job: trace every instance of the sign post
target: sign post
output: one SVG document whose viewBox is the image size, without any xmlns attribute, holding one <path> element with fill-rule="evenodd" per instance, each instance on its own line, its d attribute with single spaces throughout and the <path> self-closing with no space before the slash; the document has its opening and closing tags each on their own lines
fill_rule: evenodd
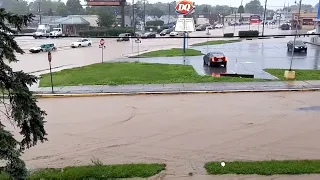
<svg viewBox="0 0 320 180">
<path fill-rule="evenodd" d="M 51 86 L 52 93 L 54 93 L 53 86 L 52 70 L 51 64 L 52 56 L 50 51 L 48 52 L 48 56 L 49 68 L 50 72 Z"/>
<path fill-rule="evenodd" d="M 138 56 L 139 58 L 139 45 L 141 42 L 141 41 L 138 37 L 135 41 L 135 43 L 137 43 Z"/>
<path fill-rule="evenodd" d="M 104 43 L 105 45 L 105 43 L 104 39 L 101 39 L 100 42 L 99 49 L 100 47 L 102 51 L 101 52 L 101 63 L 105 62 L 103 60 L 103 51 L 105 48 Z"/>
<path fill-rule="evenodd" d="M 177 32 L 183 32 L 183 53 L 187 52 L 186 51 L 186 40 L 187 32 L 190 32 L 195 31 L 195 27 L 193 18 L 186 18 L 185 19 L 186 15 L 193 13 L 195 8 L 194 3 L 190 0 L 180 0 L 182 1 L 178 2 L 175 8 L 177 14 L 183 15 L 184 18 L 178 18 L 176 23 L 175 30 Z"/>
<path fill-rule="evenodd" d="M 183 32 L 183 51 L 185 54 L 186 48 L 186 44 L 187 32 L 191 32 L 195 31 L 194 21 L 193 18 L 178 18 L 177 22 L 176 23 L 175 31 L 178 32 Z"/>
</svg>

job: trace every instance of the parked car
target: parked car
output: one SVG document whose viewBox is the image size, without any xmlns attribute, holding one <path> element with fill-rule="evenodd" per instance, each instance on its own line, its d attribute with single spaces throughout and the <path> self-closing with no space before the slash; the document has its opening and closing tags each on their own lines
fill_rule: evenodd
<svg viewBox="0 0 320 180">
<path fill-rule="evenodd" d="M 90 46 L 92 45 L 92 41 L 91 40 L 86 38 L 83 38 L 76 41 L 77 42 L 73 42 L 69 45 L 73 48 L 80 47 Z"/>
<path fill-rule="evenodd" d="M 156 38 L 156 33 L 154 32 L 146 32 L 146 34 L 145 32 L 141 38 Z"/>
<path fill-rule="evenodd" d="M 311 30 L 306 33 L 308 34 L 316 34 L 316 29 L 312 30 Z"/>
<path fill-rule="evenodd" d="M 53 51 L 57 49 L 54 44 L 43 44 L 37 47 L 33 47 L 29 49 L 29 52 L 34 53 L 44 52 Z"/>
<path fill-rule="evenodd" d="M 164 36 L 171 33 L 169 32 L 170 30 L 169 29 L 165 29 L 160 32 L 160 36 Z"/>
<path fill-rule="evenodd" d="M 296 40 L 295 45 L 294 42 L 293 41 L 289 41 L 287 44 L 287 50 L 290 51 L 294 50 L 294 52 L 303 52 L 301 51 L 307 52 L 307 45 L 305 44 L 306 43 L 300 40 Z M 294 48 L 293 45 L 293 43 L 294 44 Z"/>
<path fill-rule="evenodd" d="M 290 25 L 288 24 L 282 24 L 280 27 L 281 30 L 290 30 Z"/>
<path fill-rule="evenodd" d="M 184 36 L 184 32 L 182 32 L 172 31 L 169 36 L 174 37 L 180 36 L 183 37 Z"/>
<path fill-rule="evenodd" d="M 118 42 L 123 41 L 129 41 L 130 39 L 131 34 L 129 33 L 122 33 L 121 35 L 120 33 L 117 39 Z M 137 36 L 137 33 L 136 34 Z"/>
<path fill-rule="evenodd" d="M 199 25 L 196 29 L 196 31 L 205 31 L 207 27 L 212 26 L 209 24 L 201 24 L 203 25 Z"/>
<path fill-rule="evenodd" d="M 215 25 L 215 28 L 219 29 L 217 28 L 223 28 L 223 24 L 219 24 Z"/>
<path fill-rule="evenodd" d="M 203 64 L 209 66 L 209 67 L 214 66 L 218 66 L 219 68 L 222 64 L 225 68 L 227 65 L 227 58 L 222 52 L 216 51 L 217 52 L 213 52 L 207 53 L 208 54 L 204 55 L 203 60 Z"/>
</svg>

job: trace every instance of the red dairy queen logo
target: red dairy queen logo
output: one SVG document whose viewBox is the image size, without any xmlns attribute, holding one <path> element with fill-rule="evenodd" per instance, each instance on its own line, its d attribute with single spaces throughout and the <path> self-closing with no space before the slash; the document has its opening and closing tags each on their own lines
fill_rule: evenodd
<svg viewBox="0 0 320 180">
<path fill-rule="evenodd" d="M 194 6 L 192 1 L 188 0 L 183 0 L 178 3 L 177 4 L 175 10 L 176 8 L 176 12 L 182 15 L 187 15 L 193 11 L 195 7 Z"/>
</svg>

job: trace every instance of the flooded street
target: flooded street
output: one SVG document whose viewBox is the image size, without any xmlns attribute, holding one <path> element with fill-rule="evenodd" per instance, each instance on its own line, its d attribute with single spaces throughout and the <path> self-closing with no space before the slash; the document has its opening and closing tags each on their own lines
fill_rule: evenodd
<svg viewBox="0 0 320 180">
<path fill-rule="evenodd" d="M 211 161 L 288 159 L 317 159 L 320 155 L 320 145 L 317 140 L 320 129 L 320 123 L 318 119 L 320 114 L 319 101 L 316 97 L 320 97 L 320 92 L 288 92 L 286 93 L 254 93 L 182 95 L 118 96 L 83 98 L 77 98 L 39 99 L 39 105 L 48 112 L 46 128 L 49 141 L 38 145 L 26 151 L 22 156 L 29 168 L 60 167 L 72 165 L 85 165 L 91 163 L 91 159 L 96 158 L 107 164 L 147 162 L 157 162 L 167 164 L 167 173 L 174 176 L 186 175 L 190 172 L 196 175 L 205 175 L 204 163 Z"/>
</svg>

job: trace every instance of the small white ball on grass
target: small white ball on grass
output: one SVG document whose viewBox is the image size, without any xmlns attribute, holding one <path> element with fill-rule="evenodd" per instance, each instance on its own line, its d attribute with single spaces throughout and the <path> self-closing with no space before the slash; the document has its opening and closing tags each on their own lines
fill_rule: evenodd
<svg viewBox="0 0 320 180">
<path fill-rule="evenodd" d="M 221 166 L 224 167 L 225 166 L 225 162 L 221 162 Z"/>
</svg>

